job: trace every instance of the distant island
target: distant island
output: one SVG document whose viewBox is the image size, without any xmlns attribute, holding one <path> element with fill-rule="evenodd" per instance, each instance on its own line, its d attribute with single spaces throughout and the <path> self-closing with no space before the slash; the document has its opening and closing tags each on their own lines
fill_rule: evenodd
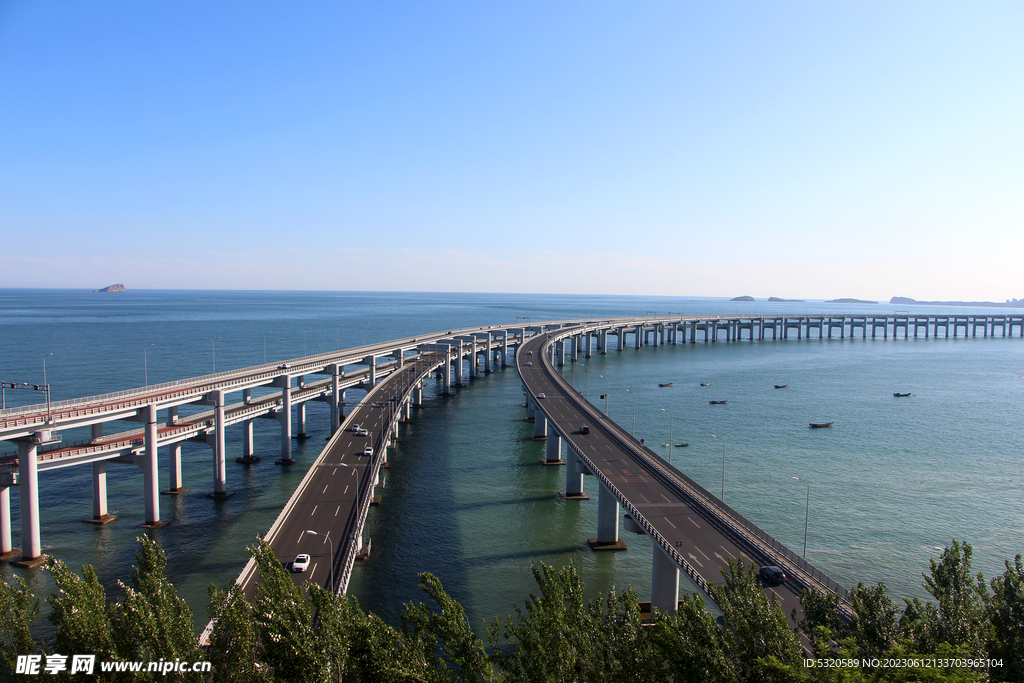
<svg viewBox="0 0 1024 683">
<path fill-rule="evenodd" d="M 974 301 L 970 302 L 960 301 L 920 301 L 906 297 L 891 297 L 889 304 L 918 305 L 966 306 L 983 307 L 993 307 L 1024 308 L 1024 300 L 1014 298 L 1002 303 L 986 301 Z"/>
<path fill-rule="evenodd" d="M 755 301 L 754 297 L 750 296 L 740 296 L 732 299 L 729 301 L 736 301 L 751 302 Z"/>
<path fill-rule="evenodd" d="M 824 303 L 845 303 L 868 304 L 876 304 L 879 302 L 875 301 L 864 300 L 853 298 L 837 298 L 839 299 L 829 300 Z"/>
<path fill-rule="evenodd" d="M 114 293 L 121 293 L 126 292 L 126 287 L 122 284 L 114 284 L 109 286 L 101 289 L 93 290 L 93 292 Z"/>
<path fill-rule="evenodd" d="M 768 298 L 768 302 L 795 302 L 804 303 L 806 300 L 796 299 L 789 299 L 777 297 L 772 296 Z"/>
</svg>

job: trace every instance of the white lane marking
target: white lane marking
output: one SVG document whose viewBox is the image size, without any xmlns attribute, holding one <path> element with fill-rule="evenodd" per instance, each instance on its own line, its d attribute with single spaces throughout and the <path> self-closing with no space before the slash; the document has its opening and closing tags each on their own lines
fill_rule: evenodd
<svg viewBox="0 0 1024 683">
<path fill-rule="evenodd" d="M 347 494 L 349 487 L 347 484 L 343 492 L 343 495 Z"/>
<path fill-rule="evenodd" d="M 710 558 L 700 550 L 700 548 L 695 546 L 695 549 L 710 562 Z"/>
<path fill-rule="evenodd" d="M 334 516 L 337 516 L 339 511 L 340 511 L 340 505 L 339 505 L 335 512 Z"/>
<path fill-rule="evenodd" d="M 730 555 L 730 557 L 731 557 L 735 559 L 735 555 L 734 555 L 722 546 L 720 544 L 720 549 L 721 547 L 723 551 Z"/>
<path fill-rule="evenodd" d="M 315 505 L 312 512 L 311 511 L 311 515 L 312 517 L 315 513 L 317 508 L 317 506 Z"/>
<path fill-rule="evenodd" d="M 313 567 L 312 568 L 309 572 L 309 576 L 308 576 L 307 580 L 312 580 L 312 577 L 315 572 L 318 563 L 314 563 Z"/>
<path fill-rule="evenodd" d="M 303 532 L 300 532 L 300 535 L 296 542 L 296 544 L 299 544 L 301 541 L 304 534 L 304 530 Z"/>
<path fill-rule="evenodd" d="M 691 516 L 687 516 L 687 519 L 699 529 L 700 527 L 693 519 Z"/>
<path fill-rule="evenodd" d="M 687 553 L 693 562 L 699 565 L 702 569 L 704 565 L 696 558 L 696 556 L 691 553 Z"/>
<path fill-rule="evenodd" d="M 323 488 L 322 494 L 325 493 L 329 485 L 330 484 L 326 485 L 325 484 L 324 490 Z"/>
<path fill-rule="evenodd" d="M 338 468 L 334 468 L 332 471 L 332 475 L 333 477 L 336 473 Z"/>
<path fill-rule="evenodd" d="M 666 496 L 662 493 L 663 494 L 660 494 L 665 501 L 671 503 L 672 501 Z"/>
<path fill-rule="evenodd" d="M 636 494 L 646 502 L 649 503 L 650 501 L 640 493 L 638 493 Z"/>
<path fill-rule="evenodd" d="M 665 518 L 664 517 L 664 521 L 671 525 L 672 527 L 677 529 L 677 528 L 669 519 Z"/>
</svg>

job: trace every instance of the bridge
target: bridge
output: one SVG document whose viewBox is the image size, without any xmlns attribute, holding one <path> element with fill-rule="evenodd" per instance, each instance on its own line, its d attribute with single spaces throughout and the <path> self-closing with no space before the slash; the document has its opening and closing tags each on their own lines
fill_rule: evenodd
<svg viewBox="0 0 1024 683">
<path fill-rule="evenodd" d="M 283 560 L 310 548 L 310 535 L 322 540 L 309 572 L 294 575 L 297 581 L 311 580 L 344 594 L 354 563 L 365 551 L 361 530 L 399 421 L 411 419 L 411 409 L 422 401 L 423 381 L 436 374 L 445 394 L 514 355 L 526 390 L 537 437 L 547 439 L 547 463 L 566 465 L 566 498 L 585 500 L 584 476 L 593 475 L 598 483 L 599 524 L 591 546 L 596 550 L 625 548 L 619 532 L 621 510 L 626 531 L 647 534 L 653 540 L 652 605 L 673 612 L 678 598 L 678 575 L 684 570 L 705 593 L 722 578 L 718 570 L 731 557 L 784 567 L 790 579 L 775 590 L 787 611 L 807 587 L 849 597 L 848 591 L 638 442 L 563 381 L 554 368 L 593 354 L 672 343 L 718 342 L 723 331 L 727 341 L 764 339 L 767 330 L 785 340 L 793 329 L 801 339 L 817 329 L 818 336 L 882 330 L 884 336 L 921 329 L 934 339 L 939 329 L 1013 337 L 1014 327 L 1024 336 L 1024 316 L 679 316 L 545 322 L 526 325 L 461 328 L 103 395 L 0 411 L 0 439 L 16 443 L 18 452 L 0 455 L 0 555 L 7 560 L 19 554 L 12 546 L 10 488 L 18 485 L 21 505 L 21 566 L 31 567 L 43 562 L 38 509 L 39 472 L 87 463 L 93 470 L 92 521 L 105 524 L 113 518 L 106 513 L 106 464 L 130 464 L 142 469 L 147 527 L 159 527 L 158 452 L 164 447 L 172 493 L 183 491 L 180 444 L 193 440 L 211 445 L 214 475 L 210 497 L 219 500 L 231 495 L 227 487 L 225 426 L 244 423 L 242 462 L 252 461 L 252 424 L 255 419 L 277 419 L 281 428 L 281 466 L 292 464 L 293 413 L 303 434 L 307 402 L 320 401 L 330 404 L 332 435 L 265 537 Z M 103 424 L 116 421 L 141 422 L 137 429 L 104 435 Z M 91 438 L 65 443 L 57 431 L 90 429 Z M 253 588 L 253 562 L 248 563 L 238 580 L 248 592 Z M 358 402 L 345 402 L 346 390 L 366 392 Z M 366 437 L 347 429 L 356 423 L 367 429 Z M 592 428 L 590 434 L 579 433 L 584 423 Z M 240 394 L 240 400 L 228 401 L 228 394 Z"/>
</svg>

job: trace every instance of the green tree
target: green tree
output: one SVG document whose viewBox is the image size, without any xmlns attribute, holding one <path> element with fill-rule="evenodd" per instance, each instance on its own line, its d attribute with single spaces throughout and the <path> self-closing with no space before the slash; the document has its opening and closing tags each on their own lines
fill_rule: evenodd
<svg viewBox="0 0 1024 683">
<path fill-rule="evenodd" d="M 825 628 L 828 633 L 828 638 L 837 641 L 841 640 L 847 635 L 848 626 L 843 616 L 838 595 L 834 593 L 824 593 L 808 587 L 799 597 L 803 615 L 798 623 L 799 627 L 809 638 L 813 639 L 819 628 Z M 797 609 L 793 608 L 792 621 L 797 622 Z"/>
<path fill-rule="evenodd" d="M 955 646 L 964 645 L 972 656 L 980 657 L 984 655 L 988 626 L 986 622 L 986 607 L 987 591 L 982 573 L 972 578 L 971 570 L 972 546 L 966 543 L 961 544 L 954 538 L 950 547 L 946 548 L 938 561 L 932 559 L 930 576 L 924 573 L 924 586 L 938 602 L 938 620 L 934 627 L 937 640 Z"/>
<path fill-rule="evenodd" d="M 0 580 L 0 633 L 0 652 L 6 680 L 13 680 L 17 655 L 32 654 L 38 652 L 40 647 L 31 634 L 31 626 L 38 615 L 40 607 L 40 601 L 31 591 L 22 577 L 15 576 L 17 587 Z"/>
<path fill-rule="evenodd" d="M 726 638 L 726 634 L 707 609 L 702 598 L 695 594 L 683 596 L 675 615 L 658 615 L 651 627 L 651 640 L 659 658 L 663 660 L 673 681 L 706 681 L 712 683 L 734 683 L 738 680 L 736 667 L 731 655 L 732 645 Z"/>
<path fill-rule="evenodd" d="M 988 613 L 992 631 L 988 646 L 989 657 L 1002 660 L 1002 666 L 991 668 L 992 679 L 996 681 L 1024 681 L 1024 565 L 1022 565 L 1022 556 L 1018 554 L 1012 566 L 1009 561 L 1005 561 L 1006 571 L 991 581 L 992 594 L 989 600 Z"/>
<path fill-rule="evenodd" d="M 207 650 L 207 656 L 212 666 L 213 680 L 222 682 L 235 683 L 259 682 L 272 680 L 268 672 L 257 663 L 257 651 L 260 645 L 259 634 L 255 621 L 252 607 L 246 599 L 240 586 L 233 583 L 224 591 L 218 591 L 215 585 L 210 584 L 208 613 L 213 625 Z"/>
<path fill-rule="evenodd" d="M 900 632 L 899 627 L 900 610 L 889 596 L 884 584 L 880 582 L 874 586 L 866 586 L 860 582 L 852 591 L 852 607 L 855 614 L 850 631 L 856 642 L 856 655 L 862 658 L 870 658 L 879 657 L 897 644 Z"/>
<path fill-rule="evenodd" d="M 775 664 L 796 666 L 800 659 L 800 643 L 773 593 L 770 601 L 758 585 L 755 564 L 746 568 L 741 557 L 738 561 L 730 559 L 728 568 L 721 569 L 726 583 L 714 587 L 712 596 L 723 611 L 723 625 L 732 640 L 740 680 L 761 681 L 794 680 Z"/>
<path fill-rule="evenodd" d="M 113 625 L 105 591 L 94 568 L 89 565 L 83 566 L 81 577 L 69 569 L 64 562 L 51 558 L 47 565 L 60 593 L 46 598 L 52 609 L 48 619 L 56 627 L 55 651 L 62 653 L 95 653 L 98 659 L 111 660 L 121 660 L 113 639 Z"/>
</svg>

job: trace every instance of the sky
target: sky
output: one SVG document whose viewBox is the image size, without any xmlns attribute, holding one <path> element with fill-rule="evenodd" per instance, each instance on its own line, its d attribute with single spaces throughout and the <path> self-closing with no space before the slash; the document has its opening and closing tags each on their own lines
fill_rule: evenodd
<svg viewBox="0 0 1024 683">
<path fill-rule="evenodd" d="M 1020 265 L 1024 247 L 1024 8 L 1020 2 L 600 2 L 145 2 L 0 0 L 0 287 L 197 289 L 466 291 L 667 295 L 1004 301 L 1024 294 Z"/>
</svg>

